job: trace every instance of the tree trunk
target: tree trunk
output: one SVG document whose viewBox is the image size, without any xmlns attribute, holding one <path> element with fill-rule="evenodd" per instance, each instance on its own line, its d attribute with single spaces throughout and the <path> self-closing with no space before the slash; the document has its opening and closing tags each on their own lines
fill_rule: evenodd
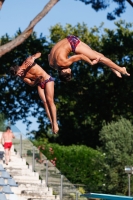
<svg viewBox="0 0 133 200">
<path fill-rule="evenodd" d="M 0 57 L 2 56 L 13 49 L 17 46 L 24 42 L 31 34 L 33 31 L 33 29 L 38 22 L 48 13 L 51 9 L 59 0 L 50 0 L 39 14 L 31 21 L 29 25 L 20 35 L 10 42 L 6 44 L 1 46 L 0 49 Z M 2 1 L 2 0 L 0 1 L 1 3 Z"/>
<path fill-rule="evenodd" d="M 3 4 L 5 0 L 0 0 L 0 9 L 1 9 Z"/>
</svg>

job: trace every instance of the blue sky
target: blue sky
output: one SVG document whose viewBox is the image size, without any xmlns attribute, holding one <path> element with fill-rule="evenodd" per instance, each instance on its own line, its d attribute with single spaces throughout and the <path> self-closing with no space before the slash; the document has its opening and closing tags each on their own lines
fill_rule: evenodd
<svg viewBox="0 0 133 200">
<path fill-rule="evenodd" d="M 71 0 L 60 0 L 42 20 L 35 26 L 34 31 L 36 31 L 38 36 L 39 36 L 42 32 L 44 36 L 48 36 L 50 27 L 55 25 L 55 24 L 59 23 L 63 26 L 68 23 L 74 26 L 78 23 L 83 23 L 83 22 L 90 28 L 95 26 L 99 27 L 102 22 L 104 22 L 104 27 L 107 28 L 113 29 L 115 28 L 114 21 L 108 21 L 106 18 L 107 12 L 111 12 L 116 4 L 112 3 L 111 2 L 111 7 L 105 10 L 97 12 L 92 9 L 90 5 L 86 5 L 83 3 L 79 1 Z M 14 35 L 20 27 L 21 31 L 25 30 L 29 24 L 32 19 L 41 11 L 48 1 L 49 0 L 16 0 L 10 1 L 12 0 L 6 0 L 3 5 L 2 9 L 0 12 L 0 23 L 1 27 L 0 32 L 0 37 L 6 34 L 7 32 L 10 37 L 14 36 Z M 116 19 L 117 22 L 120 19 L 133 23 L 133 13 L 133 9 L 128 3 L 126 4 L 127 8 L 125 13 L 121 15 L 121 17 Z M 23 121 L 18 121 L 17 123 L 16 121 L 16 126 L 20 129 L 22 133 L 26 133 L 26 125 L 21 122 Z M 34 129 L 37 130 L 37 126 L 36 121 L 33 117 L 29 118 L 33 121 L 33 123 L 30 127 L 29 131 Z"/>
<path fill-rule="evenodd" d="M 106 28 L 114 28 L 114 21 L 108 21 L 106 18 L 107 11 L 111 11 L 114 5 L 116 4 L 112 3 L 111 2 L 111 7 L 110 7 L 106 10 L 97 12 L 92 9 L 90 5 L 86 5 L 83 3 L 79 1 L 71 0 L 60 0 L 51 10 L 36 26 L 34 30 L 40 35 L 40 33 L 44 33 L 42 34 L 47 35 L 49 34 L 49 28 L 57 23 L 64 25 L 67 23 L 74 25 L 75 25 L 79 22 L 81 23 L 83 22 L 87 24 L 88 28 L 95 26 L 99 26 L 101 22 L 104 22 Z M 11 0 L 6 0 L 0 12 L 0 25 L 1 23 L 0 36 L 1 36 L 8 32 L 9 36 L 14 36 L 14 35 L 19 28 L 23 31 L 29 24 L 32 19 L 39 13 L 49 0 L 38 0 L 40 1 L 34 0 L 13 0 L 13 4 Z M 126 13 L 122 14 L 121 19 L 125 19 L 128 22 L 133 22 L 133 17 L 131 17 L 133 12 L 133 8 L 127 4 L 126 3 L 127 7 Z"/>
</svg>

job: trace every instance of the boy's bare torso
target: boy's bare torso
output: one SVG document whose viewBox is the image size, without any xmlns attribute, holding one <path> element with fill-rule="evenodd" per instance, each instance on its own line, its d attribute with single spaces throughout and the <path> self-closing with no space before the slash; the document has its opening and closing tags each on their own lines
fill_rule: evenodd
<svg viewBox="0 0 133 200">
<path fill-rule="evenodd" d="M 6 131 L 8 132 L 4 132 L 3 135 L 4 142 L 12 142 L 12 140 L 14 137 L 13 133 L 10 131 Z"/>
<path fill-rule="evenodd" d="M 34 62 L 33 61 L 32 55 L 31 57 L 27 58 L 23 63 L 21 66 L 21 69 L 24 69 L 25 72 L 23 77 L 21 78 L 27 78 L 34 81 L 35 80 L 40 76 L 42 76 L 44 80 L 48 79 L 49 77 L 49 76 L 39 65 Z M 31 66 L 27 66 L 26 62 L 27 63 L 28 62 L 33 64 Z"/>
<path fill-rule="evenodd" d="M 62 65 L 62 68 L 65 64 L 65 62 L 68 58 L 69 53 L 71 52 L 71 48 L 70 44 L 67 39 L 68 38 L 66 38 L 62 40 L 57 43 L 52 49 L 49 55 L 48 56 L 49 63 L 50 67 L 51 67 L 58 70 L 58 67 L 61 67 Z"/>
</svg>

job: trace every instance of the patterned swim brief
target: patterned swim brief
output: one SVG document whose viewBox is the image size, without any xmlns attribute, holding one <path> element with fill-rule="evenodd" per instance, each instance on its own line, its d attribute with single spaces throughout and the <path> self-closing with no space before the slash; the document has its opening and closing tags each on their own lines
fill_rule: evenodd
<svg viewBox="0 0 133 200">
<path fill-rule="evenodd" d="M 69 35 L 71 36 L 67 36 L 67 38 L 71 46 L 72 50 L 72 52 L 75 52 L 75 50 L 77 46 L 80 42 L 79 38 L 73 35 Z"/>
<path fill-rule="evenodd" d="M 55 78 L 50 77 L 50 78 L 44 81 L 45 82 L 40 82 L 38 85 L 43 89 L 44 89 L 47 83 L 55 80 L 53 79 Z"/>
</svg>

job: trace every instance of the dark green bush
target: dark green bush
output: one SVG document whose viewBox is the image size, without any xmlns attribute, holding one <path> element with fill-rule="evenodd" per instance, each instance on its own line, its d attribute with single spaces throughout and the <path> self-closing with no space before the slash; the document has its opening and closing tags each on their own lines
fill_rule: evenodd
<svg viewBox="0 0 133 200">
<path fill-rule="evenodd" d="M 91 191 L 99 191 L 102 189 L 104 182 L 104 174 L 102 168 L 104 161 L 104 155 L 98 152 L 98 151 L 83 145 L 77 146 L 78 145 L 67 146 L 63 146 L 56 144 L 50 144 L 46 143 L 46 144 L 39 142 L 37 143 L 36 141 L 36 144 L 40 150 L 53 164 L 55 166 L 60 170 L 62 174 L 66 176 L 73 184 L 83 184 L 87 186 Z"/>
</svg>

